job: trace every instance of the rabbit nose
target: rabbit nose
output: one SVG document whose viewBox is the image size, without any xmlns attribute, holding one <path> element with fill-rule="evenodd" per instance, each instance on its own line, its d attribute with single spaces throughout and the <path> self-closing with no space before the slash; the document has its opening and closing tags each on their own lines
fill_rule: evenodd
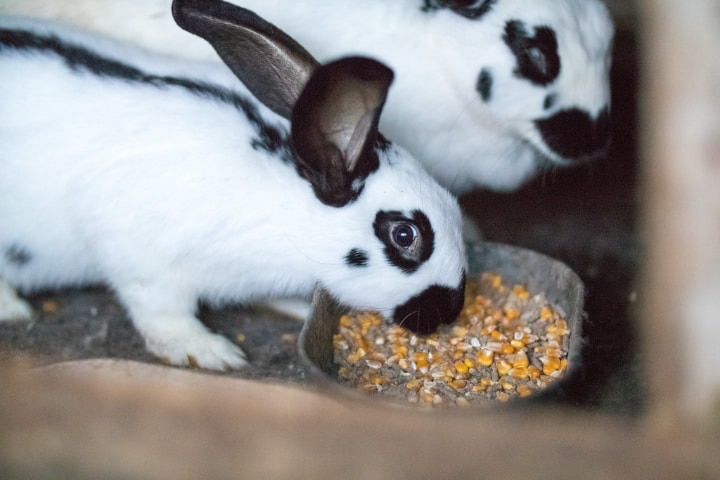
<svg viewBox="0 0 720 480">
<path fill-rule="evenodd" d="M 431 333 L 437 329 L 439 325 L 452 323 L 457 318 L 461 311 L 464 303 L 465 276 L 464 273 L 458 288 L 453 288 L 435 285 L 429 287 L 419 294 L 413 297 L 404 304 L 396 308 L 393 314 L 393 321 L 398 324 L 420 334 Z"/>
<path fill-rule="evenodd" d="M 592 118 L 588 113 L 579 109 L 562 110 L 547 118 L 534 121 L 536 126 L 547 146 L 559 156 L 566 160 L 575 162 L 594 158 L 604 151 L 608 145 L 610 136 L 609 129 L 609 113 L 608 108 L 604 108 L 596 118 Z"/>
</svg>

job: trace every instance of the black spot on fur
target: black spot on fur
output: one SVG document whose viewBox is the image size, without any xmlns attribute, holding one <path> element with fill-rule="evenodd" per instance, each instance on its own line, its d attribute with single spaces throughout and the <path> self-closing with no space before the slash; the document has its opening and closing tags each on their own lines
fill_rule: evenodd
<svg viewBox="0 0 720 480">
<path fill-rule="evenodd" d="M 267 124 L 259 114 L 256 104 L 249 98 L 239 95 L 231 90 L 203 82 L 187 78 L 149 74 L 139 69 L 116 60 L 104 57 L 77 45 L 67 43 L 53 35 L 38 35 L 28 31 L 4 29 L 0 29 L 0 52 L 6 49 L 21 50 L 30 52 L 34 51 L 53 54 L 61 58 L 69 69 L 76 71 L 83 71 L 101 77 L 112 78 L 123 81 L 141 83 L 162 89 L 167 88 L 182 88 L 196 95 L 232 105 L 241 111 L 256 131 L 258 137 L 252 140 L 253 148 L 267 151 L 279 155 L 283 160 L 291 163 L 292 159 L 288 141 L 288 134 L 280 127 Z"/>
<path fill-rule="evenodd" d="M 492 93 L 493 81 L 493 77 L 490 71 L 486 69 L 482 69 L 480 74 L 476 85 L 476 89 L 480 94 L 483 101 L 487 102 L 490 100 Z"/>
<path fill-rule="evenodd" d="M 588 113 L 578 109 L 563 110 L 548 118 L 534 121 L 547 145 L 560 156 L 570 160 L 580 160 L 597 156 L 606 148 L 609 140 L 609 113 L 606 107 L 594 121 Z"/>
<path fill-rule="evenodd" d="M 554 94 L 548 94 L 545 98 L 544 100 L 543 107 L 545 110 L 551 109 L 555 104 L 557 100 L 557 96 Z"/>
<path fill-rule="evenodd" d="M 445 287 L 434 285 L 428 288 L 402 305 L 396 308 L 393 314 L 393 321 L 417 333 L 426 334 L 434 332 L 440 324 L 449 324 L 456 320 L 462 309 L 464 303 L 465 275 L 463 274 L 460 285 L 456 288 Z"/>
<path fill-rule="evenodd" d="M 503 39 L 516 57 L 517 63 L 515 73 L 518 77 L 526 79 L 537 85 L 544 86 L 552 82 L 558 77 L 561 66 L 560 60 L 557 50 L 558 46 L 555 31 L 549 27 L 543 26 L 535 27 L 534 34 L 530 34 L 525 23 L 519 20 L 511 20 L 506 23 Z"/>
<path fill-rule="evenodd" d="M 435 11 L 440 9 L 447 8 L 461 16 L 471 19 L 479 19 L 491 10 L 497 0 L 424 0 L 421 10 L 425 12 Z"/>
<path fill-rule="evenodd" d="M 30 251 L 26 248 L 22 246 L 18 245 L 11 245 L 4 251 L 4 257 L 8 263 L 20 267 L 22 267 L 28 264 L 32 259 L 32 255 Z"/>
<path fill-rule="evenodd" d="M 373 224 L 375 235 L 385 244 L 384 253 L 389 263 L 401 269 L 404 273 L 409 274 L 415 271 L 426 261 L 430 258 L 434 249 L 434 231 L 430 222 L 426 215 L 418 210 L 414 210 L 410 218 L 399 211 L 379 211 Z M 414 227 L 417 233 L 416 241 L 408 248 L 398 245 L 393 236 L 396 227 L 410 225 Z"/>
<path fill-rule="evenodd" d="M 365 267 L 368 265 L 369 259 L 367 252 L 357 248 L 353 248 L 345 257 L 345 261 L 348 266 L 355 267 Z"/>
</svg>

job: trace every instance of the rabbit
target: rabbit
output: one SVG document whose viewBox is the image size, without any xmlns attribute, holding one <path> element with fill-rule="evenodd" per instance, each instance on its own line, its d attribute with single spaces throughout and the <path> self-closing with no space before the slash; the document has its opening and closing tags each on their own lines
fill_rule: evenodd
<svg viewBox="0 0 720 480">
<path fill-rule="evenodd" d="M 379 128 L 410 151 L 438 181 L 458 195 L 478 188 L 504 192 L 516 190 L 549 168 L 570 166 L 602 157 L 608 147 L 610 98 L 609 73 L 614 27 L 606 6 L 599 0 L 486 0 L 464 1 L 440 0 L 232 0 L 279 26 L 322 61 L 348 54 L 367 54 L 391 66 L 398 77 Z M 208 60 L 215 54 L 206 45 L 188 36 L 183 37 L 174 27 L 166 8 L 170 0 L 75 0 L 71 9 L 64 0 L 6 0 L 3 9 L 11 12 L 30 13 L 63 18 L 174 55 Z"/>
<path fill-rule="evenodd" d="M 466 265 L 460 207 L 448 190 L 438 184 L 408 152 L 378 132 L 378 122 L 394 73 L 384 64 L 366 57 L 346 57 L 321 65 L 289 36 L 251 12 L 218 0 L 175 0 L 171 12 L 180 27 L 210 42 L 225 64 L 177 61 L 50 21 L 17 17 L 0 18 L 0 127 L 0 280 L 1 318 L 28 312 L 13 292 L 104 283 L 117 295 L 150 352 L 169 363 L 215 370 L 241 368 L 247 361 L 242 350 L 228 339 L 208 331 L 194 314 L 200 299 L 212 306 L 289 295 L 307 296 L 320 283 L 340 302 L 352 307 L 377 309 L 401 325 L 422 333 L 454 320 L 463 306 Z"/>
</svg>

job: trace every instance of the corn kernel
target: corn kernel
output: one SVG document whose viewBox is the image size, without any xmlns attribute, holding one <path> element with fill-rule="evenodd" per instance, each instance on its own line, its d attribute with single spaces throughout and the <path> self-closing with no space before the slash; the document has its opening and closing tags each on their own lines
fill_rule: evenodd
<svg viewBox="0 0 720 480">
<path fill-rule="evenodd" d="M 462 338 L 463 338 L 467 335 L 468 329 L 464 327 L 458 326 L 454 326 L 451 331 L 451 335 L 455 337 Z"/>
<path fill-rule="evenodd" d="M 494 353 L 490 350 L 486 349 L 482 349 L 476 356 L 477 362 L 481 365 L 486 367 L 490 367 L 493 363 L 494 359 Z"/>
<path fill-rule="evenodd" d="M 403 358 L 407 355 L 408 351 L 407 347 L 403 345 L 398 345 L 393 347 L 393 354 L 401 358 Z"/>
<path fill-rule="evenodd" d="M 424 389 L 420 390 L 419 394 L 420 398 L 421 401 L 428 404 L 432 404 L 435 396 L 435 394 L 431 391 Z"/>
<path fill-rule="evenodd" d="M 488 277 L 490 280 L 492 287 L 498 289 L 503 286 L 502 285 L 502 278 L 500 275 L 494 274 L 496 275 L 490 274 L 489 273 Z"/>
<path fill-rule="evenodd" d="M 524 379 L 528 377 L 528 367 L 514 367 L 509 370 L 508 375 L 509 375 L 514 378 L 519 379 Z"/>
<path fill-rule="evenodd" d="M 529 363 L 529 360 L 527 355 L 525 351 L 523 350 L 519 350 L 515 355 L 512 363 L 513 367 L 528 367 Z"/>
<path fill-rule="evenodd" d="M 468 372 L 469 370 L 468 366 L 462 361 L 456 361 L 454 364 L 455 370 L 459 373 L 464 374 Z"/>
<path fill-rule="evenodd" d="M 467 381 L 461 379 L 451 380 L 450 385 L 451 387 L 457 390 L 465 388 L 467 384 Z"/>
<path fill-rule="evenodd" d="M 528 366 L 527 371 L 528 369 L 528 377 L 532 380 L 534 380 L 540 377 L 541 373 L 541 371 L 538 367 L 531 365 L 532 366 Z"/>
<path fill-rule="evenodd" d="M 416 389 L 423 385 L 423 381 L 418 379 L 414 379 L 409 381 L 406 384 L 407 389 Z"/>
<path fill-rule="evenodd" d="M 520 317 L 520 310 L 516 308 L 512 307 L 504 309 L 504 311 L 506 318 L 510 320 L 514 320 Z"/>
<path fill-rule="evenodd" d="M 352 325 L 352 319 L 349 315 L 345 314 L 340 317 L 339 323 L 341 327 L 350 328 Z"/>
<path fill-rule="evenodd" d="M 520 397 L 526 397 L 532 394 L 532 390 L 528 385 L 522 384 L 524 385 L 519 385 L 516 389 Z"/>
<path fill-rule="evenodd" d="M 41 309 L 43 313 L 51 315 L 56 314 L 59 310 L 59 303 L 55 300 L 50 299 L 48 300 L 44 300 L 41 305 Z"/>
<path fill-rule="evenodd" d="M 510 370 L 513 366 L 505 360 L 504 359 L 500 359 L 495 362 L 498 372 L 498 374 L 502 376 L 507 375 Z"/>
<path fill-rule="evenodd" d="M 416 362 L 428 362 L 428 353 L 426 352 L 415 352 L 413 355 L 413 360 Z"/>
<path fill-rule="evenodd" d="M 524 300 L 529 298 L 529 292 L 524 286 L 520 285 L 515 285 L 513 288 L 513 294 L 519 298 Z"/>
<path fill-rule="evenodd" d="M 554 372 L 560 369 L 561 365 L 560 360 L 554 357 L 541 356 L 540 359 L 543 364 L 543 374 L 550 375 Z"/>
</svg>

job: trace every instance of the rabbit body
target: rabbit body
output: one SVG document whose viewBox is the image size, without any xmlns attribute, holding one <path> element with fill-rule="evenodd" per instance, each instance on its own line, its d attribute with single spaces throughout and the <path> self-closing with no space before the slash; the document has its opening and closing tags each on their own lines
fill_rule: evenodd
<svg viewBox="0 0 720 480">
<path fill-rule="evenodd" d="M 360 196 L 340 207 L 321 203 L 309 182 L 299 176 L 289 141 L 290 122 L 258 102 L 224 65 L 168 59 L 53 23 L 11 17 L 0 20 L 0 32 L 31 32 L 35 47 L 9 48 L 0 35 L 0 67 L 5 73 L 0 78 L 0 279 L 24 291 L 42 288 L 105 283 L 117 293 L 151 352 L 177 365 L 195 364 L 212 370 L 243 365 L 244 353 L 225 338 L 208 332 L 194 316 L 198 298 L 214 304 L 251 301 L 274 296 L 307 295 L 319 281 L 344 304 L 380 309 L 389 315 L 431 286 L 446 286 L 456 293 L 462 291 L 464 260 L 459 206 L 446 190 L 437 185 L 407 152 L 391 144 L 378 150 L 380 167 L 366 177 Z M 411 274 L 390 264 L 383 243 L 372 230 L 380 211 L 406 212 L 407 216 L 420 209 L 432 222 L 434 237 L 432 256 Z M 350 262 L 351 252 L 359 253 L 362 261 Z"/>
<path fill-rule="evenodd" d="M 396 71 L 397 81 L 380 124 L 383 132 L 409 149 L 440 182 L 459 194 L 478 187 L 503 191 L 516 189 L 549 166 L 566 166 L 603 155 L 609 136 L 609 72 L 613 27 L 607 9 L 600 0 L 487 0 L 468 3 L 437 0 L 332 0 L 233 0 L 278 25 L 322 61 L 349 54 L 366 54 L 388 64 Z M 169 0 L 80 0 L 70 9 L 58 0 L 6 0 L 5 10 L 64 18 L 174 55 L 206 59 L 215 57 L 209 46 L 176 30 L 167 11 Z"/>
</svg>

